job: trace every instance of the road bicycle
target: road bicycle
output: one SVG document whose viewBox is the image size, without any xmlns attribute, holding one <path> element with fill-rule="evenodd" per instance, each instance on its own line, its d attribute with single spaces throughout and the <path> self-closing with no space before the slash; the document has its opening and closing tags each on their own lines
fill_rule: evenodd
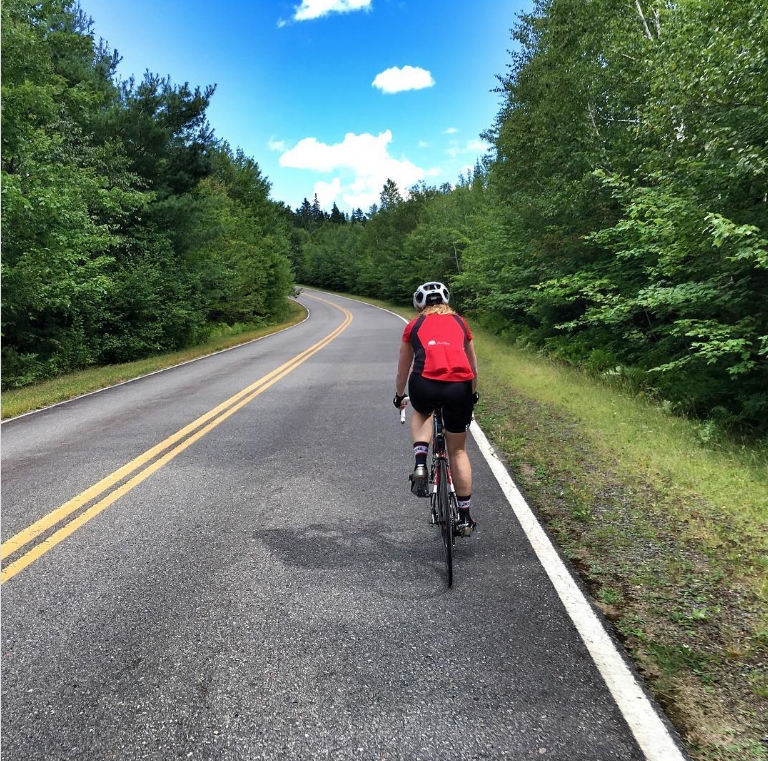
<svg viewBox="0 0 768 761">
<path fill-rule="evenodd" d="M 464 535 L 459 515 L 456 495 L 451 476 L 450 463 L 446 445 L 442 406 L 438 406 L 432 416 L 433 430 L 430 448 L 432 455 L 429 480 L 429 490 L 431 523 L 440 527 L 443 546 L 448 586 L 451 587 L 453 582 L 453 552 L 456 537 Z M 401 411 L 401 423 L 405 423 L 405 407 Z M 409 399 L 405 396 L 406 405 Z"/>
</svg>

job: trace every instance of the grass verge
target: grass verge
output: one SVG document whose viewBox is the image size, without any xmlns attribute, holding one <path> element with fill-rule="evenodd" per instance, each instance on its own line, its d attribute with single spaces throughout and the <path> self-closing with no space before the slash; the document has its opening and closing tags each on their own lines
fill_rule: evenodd
<svg viewBox="0 0 768 761">
<path fill-rule="evenodd" d="M 704 441 L 700 427 L 577 371 L 509 346 L 486 332 L 476 331 L 482 397 L 476 417 L 497 449 L 505 456 L 511 471 L 584 581 L 596 604 L 610 621 L 652 690 L 684 738 L 691 756 L 702 761 L 765 761 L 768 757 L 768 461 L 765 452 Z"/>
<path fill-rule="evenodd" d="M 91 368 L 18 389 L 4 391 L 1 397 L 2 419 L 10 418 L 97 390 L 161 370 L 274 333 L 301 322 L 306 317 L 306 311 L 299 303 L 290 300 L 290 317 L 283 323 L 251 329 L 246 328 L 239 332 L 226 332 L 200 345 L 168 354 L 158 355 L 134 362 Z"/>
</svg>

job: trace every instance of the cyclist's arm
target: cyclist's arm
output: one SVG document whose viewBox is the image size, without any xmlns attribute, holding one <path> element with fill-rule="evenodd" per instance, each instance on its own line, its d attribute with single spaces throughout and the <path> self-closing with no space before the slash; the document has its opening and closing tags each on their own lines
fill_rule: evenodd
<svg viewBox="0 0 768 761">
<path fill-rule="evenodd" d="M 399 396 L 404 396 L 406 392 L 406 386 L 414 355 L 413 346 L 409 343 L 401 343 L 398 365 L 396 380 L 396 394 Z"/>
<path fill-rule="evenodd" d="M 477 359 L 473 341 L 469 340 L 466 345 L 466 352 L 469 363 L 474 375 L 472 382 L 472 389 L 473 393 L 477 391 L 478 379 L 478 374 Z"/>
</svg>

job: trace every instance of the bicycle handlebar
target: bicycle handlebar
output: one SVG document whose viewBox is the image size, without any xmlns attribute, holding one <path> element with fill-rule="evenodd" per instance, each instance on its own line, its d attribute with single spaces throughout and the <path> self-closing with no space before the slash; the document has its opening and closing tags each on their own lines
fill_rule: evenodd
<svg viewBox="0 0 768 761">
<path fill-rule="evenodd" d="M 409 401 L 409 396 L 405 396 L 403 399 L 403 403 L 404 405 L 402 409 L 401 407 L 400 414 L 400 420 L 401 424 L 405 424 L 405 405 L 406 407 Z"/>
</svg>

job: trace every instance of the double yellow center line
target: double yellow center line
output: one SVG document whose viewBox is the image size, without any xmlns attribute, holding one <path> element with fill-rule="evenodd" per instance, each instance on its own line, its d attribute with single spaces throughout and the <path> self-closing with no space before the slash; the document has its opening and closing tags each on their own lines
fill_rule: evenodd
<svg viewBox="0 0 768 761">
<path fill-rule="evenodd" d="M 331 304 L 344 313 L 345 318 L 341 325 L 323 339 L 131 461 L 6 541 L 0 547 L 0 554 L 3 560 L 17 553 L 62 522 L 66 522 L 2 569 L 0 583 L 4 583 L 17 574 L 135 487 L 221 423 L 337 338 L 352 322 L 352 313 L 337 304 Z M 110 492 L 86 509 L 78 513 L 83 508 L 106 492 Z M 135 471 L 140 471 L 126 481 Z"/>
</svg>

